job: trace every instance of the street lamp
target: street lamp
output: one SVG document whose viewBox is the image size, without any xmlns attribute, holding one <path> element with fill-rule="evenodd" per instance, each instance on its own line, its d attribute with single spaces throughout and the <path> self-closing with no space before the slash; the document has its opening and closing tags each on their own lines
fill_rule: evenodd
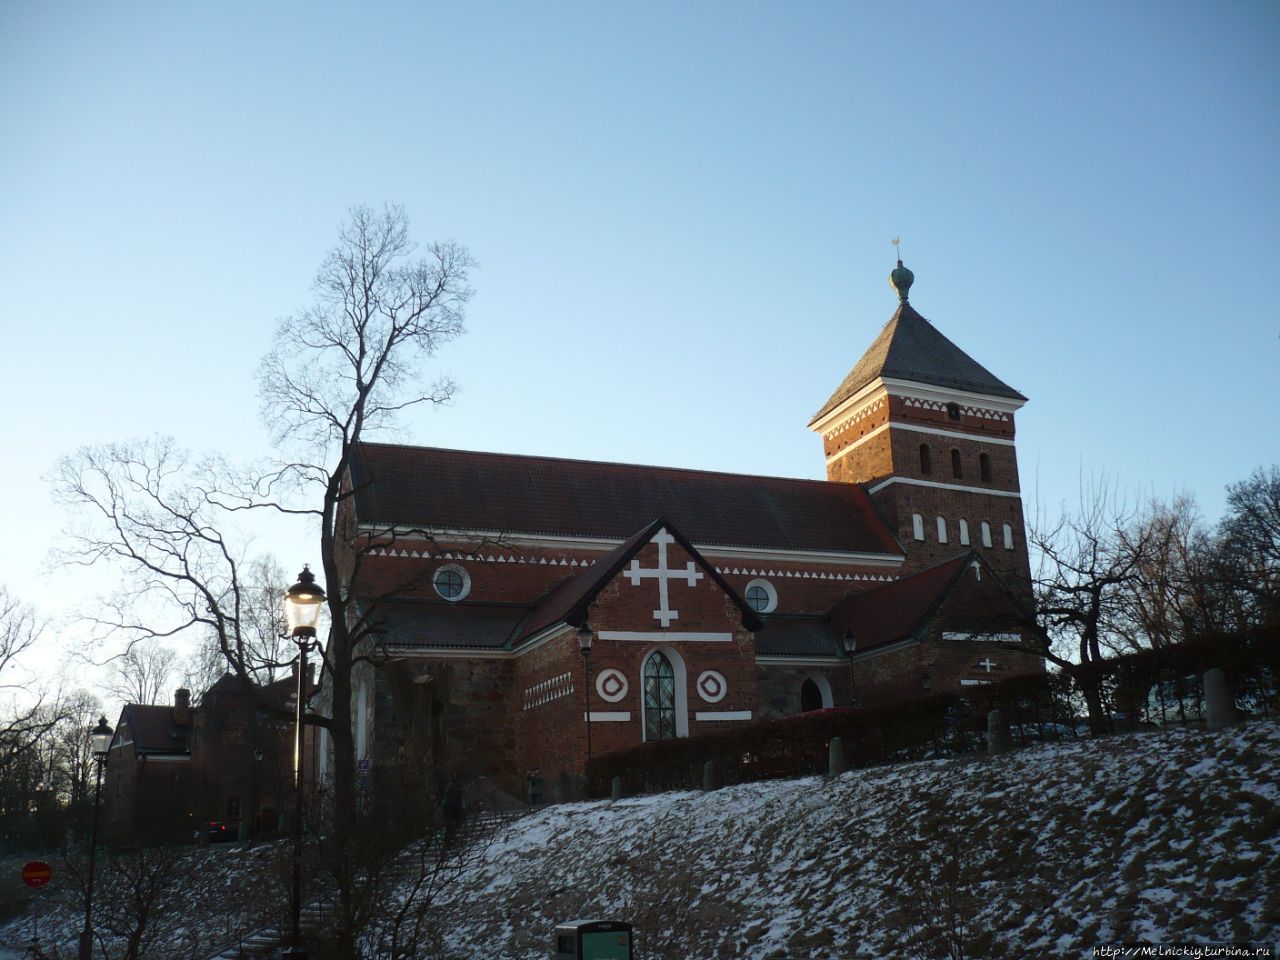
<svg viewBox="0 0 1280 960">
<path fill-rule="evenodd" d="M 98 816 L 103 770 L 114 732 L 103 715 L 97 723 L 90 731 L 91 749 L 96 765 L 96 780 L 93 810 L 87 886 L 86 891 L 84 927 L 79 939 L 79 960 L 92 960 L 93 943 L 92 922 L 92 909 Z"/>
<path fill-rule="evenodd" d="M 856 705 L 853 662 L 857 647 L 857 635 L 850 629 L 845 631 L 842 638 L 843 648 L 849 664 L 850 686 L 850 699 L 851 705 Z"/>
<path fill-rule="evenodd" d="M 302 825 L 304 797 L 303 777 L 304 759 L 304 713 L 306 694 L 307 654 L 316 635 L 316 628 L 325 597 L 324 589 L 317 583 L 308 566 L 304 565 L 296 583 L 287 590 L 284 601 L 287 622 L 291 635 L 299 649 L 295 714 L 295 739 L 294 776 L 295 780 L 294 839 L 291 900 L 291 949 L 285 956 L 304 959 L 306 955 L 302 948 L 300 924 L 301 868 L 303 833 Z"/>
<path fill-rule="evenodd" d="M 586 684 L 584 691 L 586 707 L 587 761 L 584 773 L 587 785 L 587 792 L 589 797 L 589 769 L 592 758 L 591 723 L 590 710 L 590 688 L 591 682 L 589 664 L 589 659 L 592 645 L 593 633 L 588 623 L 584 621 L 577 631 L 577 640 L 583 659 Z"/>
</svg>

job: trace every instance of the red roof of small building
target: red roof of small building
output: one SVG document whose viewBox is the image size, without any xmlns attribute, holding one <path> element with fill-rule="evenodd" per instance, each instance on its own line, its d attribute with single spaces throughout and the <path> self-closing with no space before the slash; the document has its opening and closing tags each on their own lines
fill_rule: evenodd
<svg viewBox="0 0 1280 960">
<path fill-rule="evenodd" d="M 902 556 L 902 549 L 862 488 L 851 484 L 636 465 L 371 443 L 362 443 L 354 449 L 351 470 L 358 521 L 414 528 L 626 539 L 656 517 L 666 517 L 696 544 Z"/>
</svg>

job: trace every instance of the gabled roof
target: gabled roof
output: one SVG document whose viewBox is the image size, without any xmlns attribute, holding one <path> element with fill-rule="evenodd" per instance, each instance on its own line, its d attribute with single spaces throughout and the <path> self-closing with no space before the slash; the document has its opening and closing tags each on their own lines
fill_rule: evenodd
<svg viewBox="0 0 1280 960">
<path fill-rule="evenodd" d="M 127 733 L 138 755 L 155 754 L 189 754 L 190 722 L 178 724 L 173 707 L 168 705 L 154 705 L 126 704 L 122 709 L 118 726 L 127 727 Z"/>
<path fill-rule="evenodd" d="M 656 517 L 666 517 L 697 544 L 770 549 L 822 551 L 902 556 L 901 548 L 861 487 L 849 484 L 622 464 L 384 444 L 362 443 L 353 452 L 351 471 L 357 519 L 361 522 L 438 530 L 458 530 L 625 539 Z"/>
<path fill-rule="evenodd" d="M 382 632 L 382 643 L 398 648 L 513 649 L 550 627 L 562 623 L 576 627 L 586 620 L 588 607 L 621 570 L 663 527 L 682 546 L 713 582 L 730 597 L 742 613 L 746 629 L 757 630 L 761 625 L 760 617 L 669 521 L 662 518 L 654 519 L 593 564 L 562 580 L 532 605 L 416 600 L 402 600 L 380 603 L 372 615 Z"/>
<path fill-rule="evenodd" d="M 812 424 L 877 378 L 899 379 L 974 393 L 1025 401 L 1026 397 L 1000 380 L 941 333 L 908 303 L 903 302 L 872 344 L 829 399 L 811 420 Z"/>
<path fill-rule="evenodd" d="M 858 652 L 903 639 L 916 639 L 947 595 L 975 560 L 990 570 L 976 553 L 969 551 L 912 575 L 857 595 L 848 596 L 831 609 L 830 617 L 833 636 L 843 637 L 845 631 L 851 629 L 857 634 Z"/>
<path fill-rule="evenodd" d="M 588 607 L 603 588 L 616 577 L 625 565 L 664 528 L 689 554 L 715 584 L 729 596 L 742 613 L 744 624 L 749 630 L 758 630 L 762 624 L 760 617 L 672 523 L 660 517 L 650 522 L 605 556 L 554 589 L 539 603 L 522 629 L 518 643 L 531 637 L 560 621 L 578 627 L 585 621 Z"/>
</svg>

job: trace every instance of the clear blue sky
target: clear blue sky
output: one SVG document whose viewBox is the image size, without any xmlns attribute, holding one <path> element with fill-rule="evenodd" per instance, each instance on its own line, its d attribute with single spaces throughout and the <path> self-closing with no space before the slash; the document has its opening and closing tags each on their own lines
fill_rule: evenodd
<svg viewBox="0 0 1280 960">
<path fill-rule="evenodd" d="M 1018 418 L 1023 492 L 1052 506 L 1075 497 L 1080 474 L 1106 474 L 1123 489 L 1162 496 L 1189 490 L 1215 519 L 1225 485 L 1280 457 L 1275 417 L 1280 349 L 1280 4 L 1244 3 L 213 4 L 8 2 L 0 6 L 0 268 L 7 445 L 0 581 L 56 614 L 77 582 L 40 573 L 43 556 L 62 524 L 43 479 L 57 457 L 83 444 L 158 433 L 241 457 L 264 453 L 252 377 L 278 317 L 308 303 L 310 278 L 352 203 L 403 203 L 421 240 L 454 237 L 479 260 L 469 334 L 439 357 L 464 388 L 452 408 L 407 419 L 403 439 L 429 444 L 809 477 L 823 476 L 820 443 L 805 425 L 892 313 L 893 236 L 917 278 L 911 302 L 947 335 L 1031 400 Z M 301 542 L 266 544 L 291 568 L 312 557 Z"/>
</svg>

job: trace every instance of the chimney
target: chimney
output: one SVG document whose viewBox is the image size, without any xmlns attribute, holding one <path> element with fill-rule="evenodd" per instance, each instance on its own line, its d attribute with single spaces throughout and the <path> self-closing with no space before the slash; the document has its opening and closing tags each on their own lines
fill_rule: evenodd
<svg viewBox="0 0 1280 960">
<path fill-rule="evenodd" d="M 190 700 L 190 690 L 185 688 L 180 688 L 175 691 L 174 700 L 174 720 L 176 725 L 189 725 L 191 721 Z"/>
</svg>

